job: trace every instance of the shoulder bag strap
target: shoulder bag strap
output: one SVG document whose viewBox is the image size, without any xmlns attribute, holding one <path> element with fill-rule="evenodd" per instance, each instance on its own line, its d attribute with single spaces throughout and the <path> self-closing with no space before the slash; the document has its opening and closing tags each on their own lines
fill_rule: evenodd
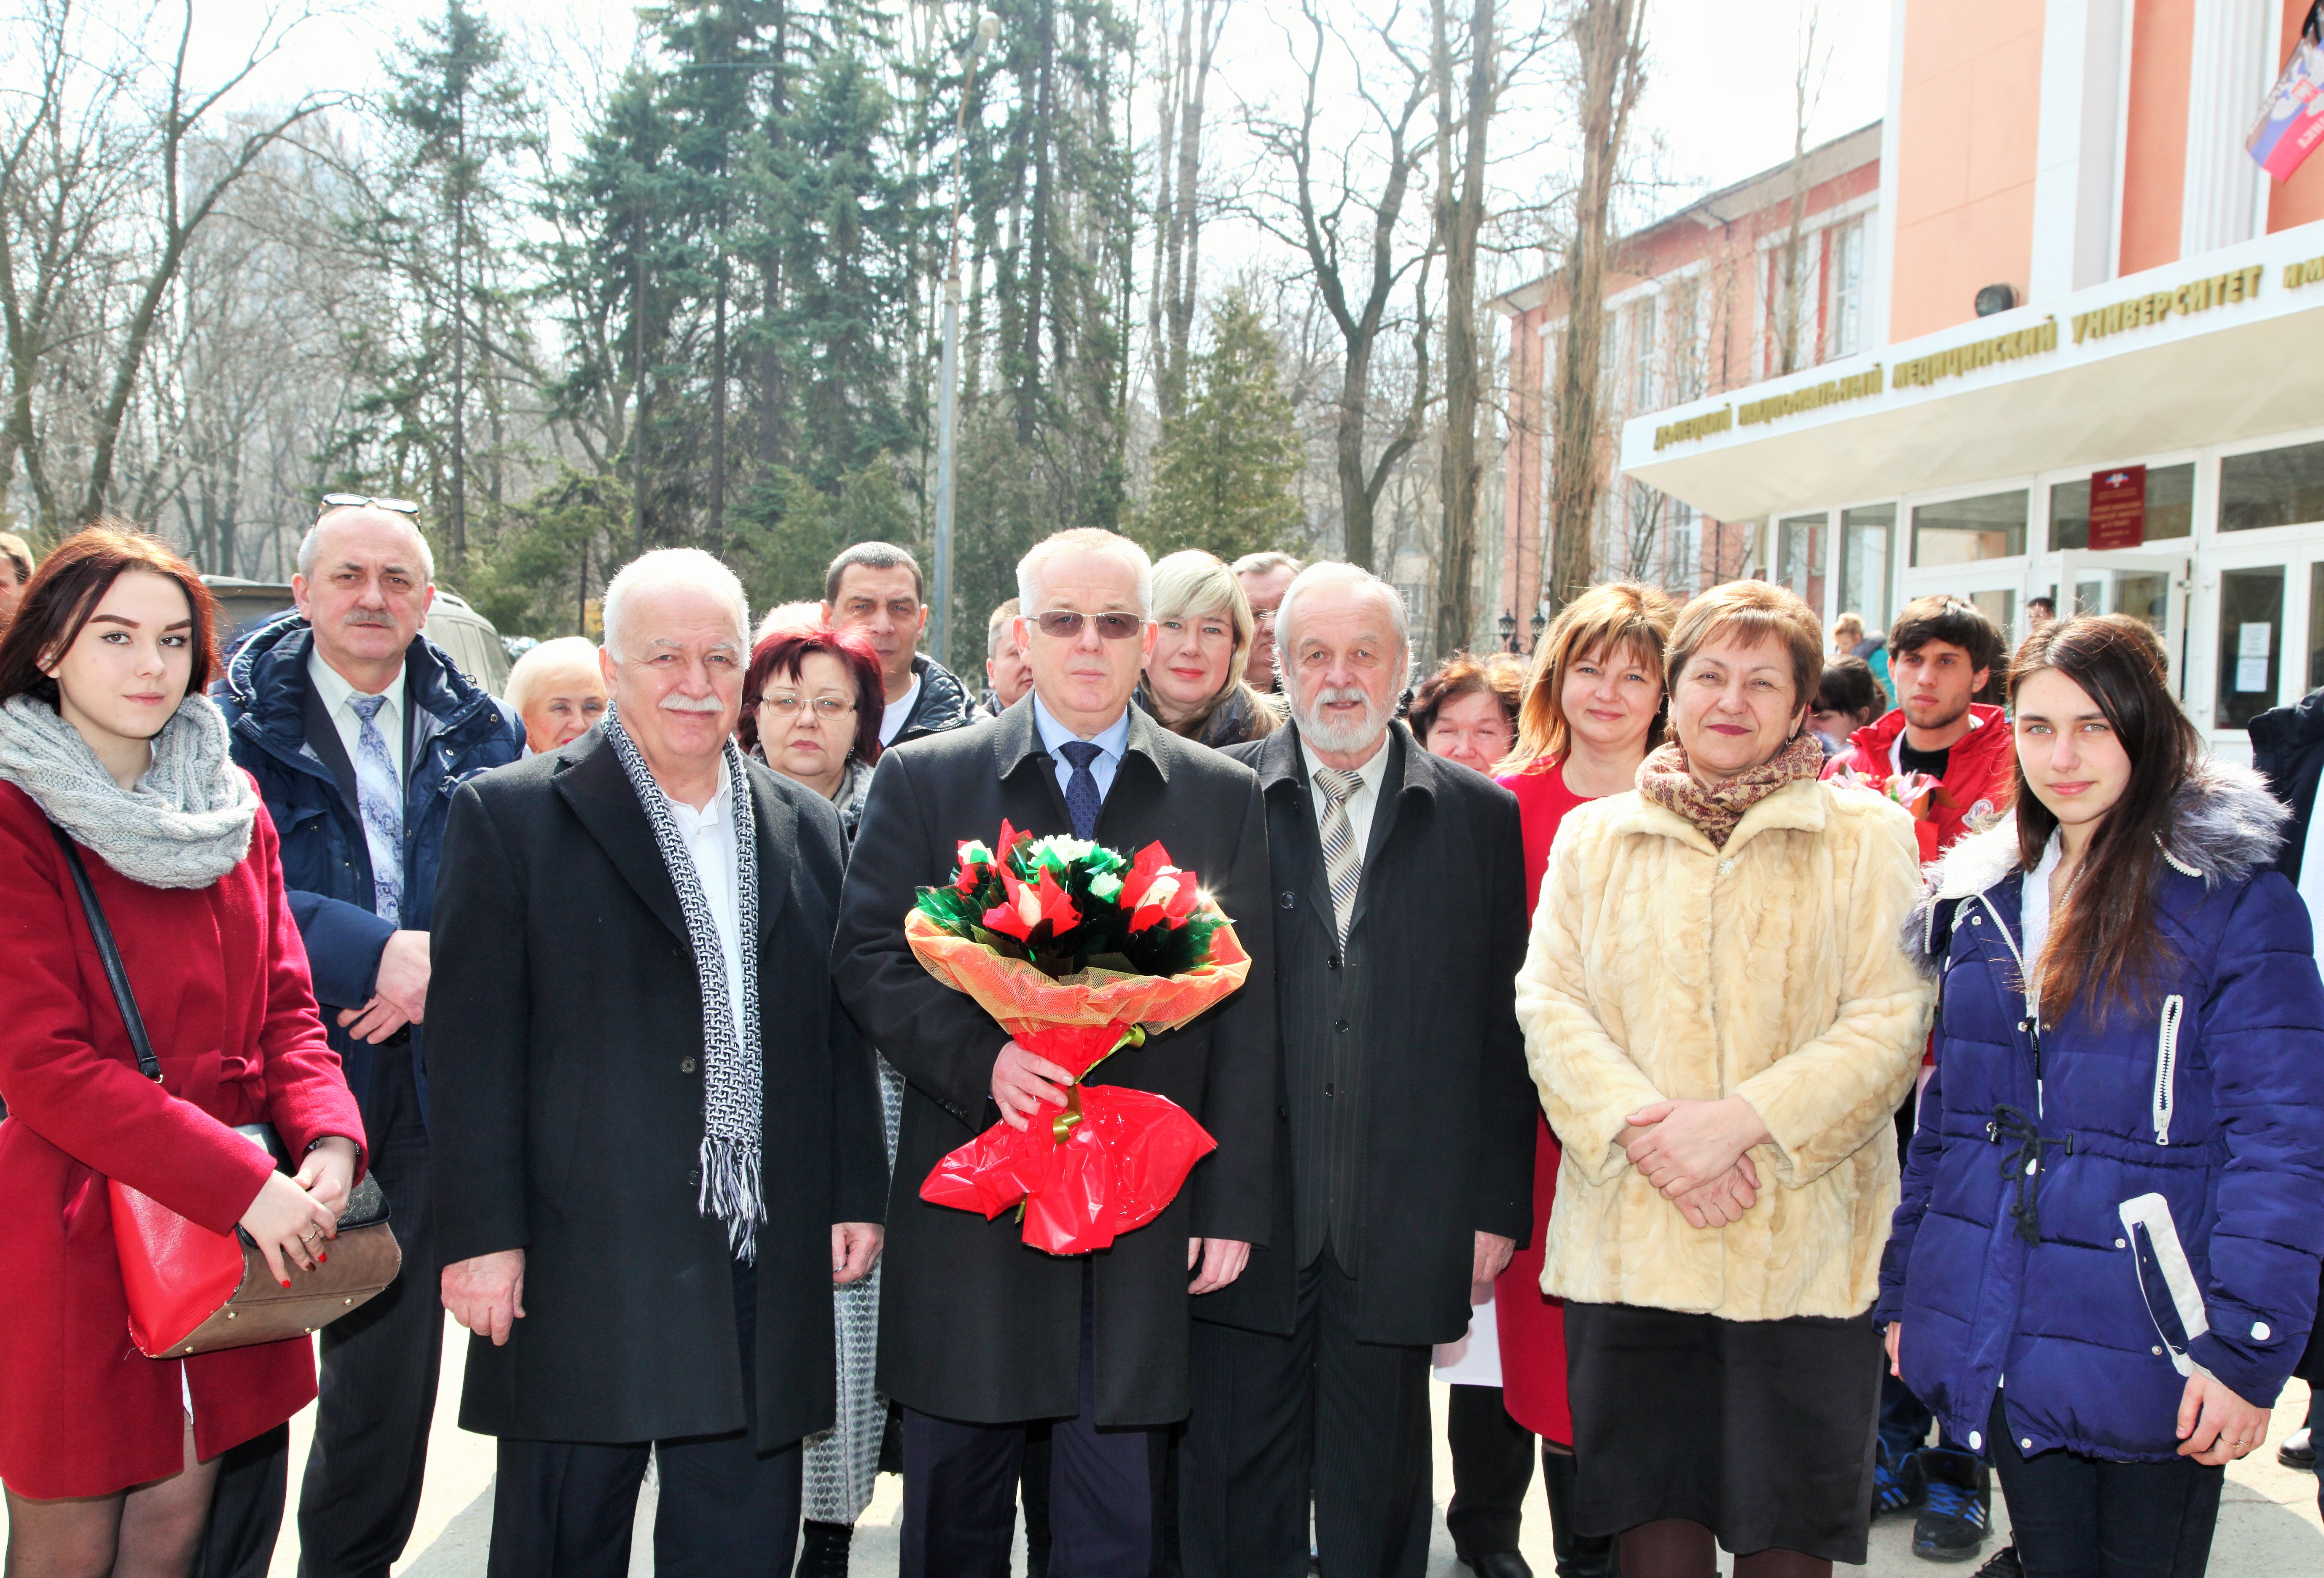
<svg viewBox="0 0 2324 1578">
<path fill-rule="evenodd" d="M 116 944 L 76 844 L 64 830 L 51 821 L 51 831 L 63 853 L 143 1075 L 158 1084 L 162 1080 L 161 1071 L 153 1051 Z"/>
</svg>

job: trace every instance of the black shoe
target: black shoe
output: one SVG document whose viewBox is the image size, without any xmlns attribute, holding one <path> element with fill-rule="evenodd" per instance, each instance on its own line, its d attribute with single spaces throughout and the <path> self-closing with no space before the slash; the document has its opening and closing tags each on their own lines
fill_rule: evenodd
<svg viewBox="0 0 2324 1578">
<path fill-rule="evenodd" d="M 1502 1551 L 1460 1557 L 1460 1562 L 1480 1578 L 1535 1578 L 1533 1571 L 1522 1555 L 1515 1551 Z"/>
<path fill-rule="evenodd" d="M 853 1530 L 851 1525 L 808 1520 L 802 1524 L 803 1538 L 799 1557 L 795 1571 L 795 1578 L 847 1578 Z"/>
<path fill-rule="evenodd" d="M 2280 1448 L 2277 1456 L 2279 1463 L 2287 1468 L 2309 1472 L 2317 1472 L 2317 1452 L 2310 1428 L 2304 1426 L 2291 1435 Z"/>
<path fill-rule="evenodd" d="M 1892 1456 L 1886 1442 L 1877 1442 L 1875 1476 L 1871 1512 L 1875 1519 L 1886 1515 L 1916 1511 L 1925 1500 L 1926 1489 L 1918 1452 L 1907 1453 L 1900 1462 Z"/>
<path fill-rule="evenodd" d="M 1989 1527 L 1990 1472 L 1976 1453 L 1934 1447 L 1915 1453 L 1925 1487 L 1925 1501 L 1915 1522 L 1913 1547 L 1914 1555 L 1936 1561 L 1960 1561 L 1975 1557 Z"/>
<path fill-rule="evenodd" d="M 2003 1547 L 1979 1567 L 1973 1578 L 2024 1578 L 2024 1569 L 2013 1543 Z"/>
</svg>

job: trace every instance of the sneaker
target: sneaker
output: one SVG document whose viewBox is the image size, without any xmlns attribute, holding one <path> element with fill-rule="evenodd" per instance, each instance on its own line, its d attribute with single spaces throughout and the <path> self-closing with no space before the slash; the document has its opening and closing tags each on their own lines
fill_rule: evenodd
<svg viewBox="0 0 2324 1578">
<path fill-rule="evenodd" d="M 1913 1547 L 1914 1555 L 1937 1561 L 1961 1561 L 1975 1556 L 1989 1527 L 1990 1472 L 1977 1453 L 1933 1447 L 1915 1454 L 1925 1483 L 1925 1500 L 1915 1523 Z"/>
<path fill-rule="evenodd" d="M 2013 1543 L 2004 1546 L 1978 1569 L 1975 1578 L 2024 1578 L 2024 1569 Z"/>
<path fill-rule="evenodd" d="M 1925 1487 L 1917 1453 L 1907 1453 L 1900 1463 L 1893 1456 L 1886 1442 L 1877 1442 L 1872 1517 L 1917 1510 L 1925 1499 Z"/>
<path fill-rule="evenodd" d="M 2288 1436 L 2279 1449 L 2277 1455 L 2280 1464 L 2288 1468 L 2310 1472 L 2317 1471 L 2317 1453 L 2310 1428 L 2303 1426 Z"/>
</svg>

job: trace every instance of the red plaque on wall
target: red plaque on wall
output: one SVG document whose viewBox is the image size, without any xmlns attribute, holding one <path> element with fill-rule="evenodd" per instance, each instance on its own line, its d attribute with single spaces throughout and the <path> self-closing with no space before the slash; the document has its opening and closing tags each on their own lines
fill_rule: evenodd
<svg viewBox="0 0 2324 1578">
<path fill-rule="evenodd" d="M 2145 467 L 2142 465 L 2115 468 L 2093 474 L 2090 484 L 2088 547 L 2098 551 L 2137 549 L 2143 545 L 2145 505 Z"/>
</svg>

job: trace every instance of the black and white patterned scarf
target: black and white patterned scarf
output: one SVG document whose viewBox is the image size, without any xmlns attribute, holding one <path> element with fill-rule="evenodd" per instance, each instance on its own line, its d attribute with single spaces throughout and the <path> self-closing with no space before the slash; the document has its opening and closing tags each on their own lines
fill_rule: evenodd
<svg viewBox="0 0 2324 1578">
<path fill-rule="evenodd" d="M 755 1227 L 765 1219 L 761 1183 L 762 1068 L 758 974 L 753 959 L 743 962 L 741 1041 L 737 1041 L 723 946 L 689 850 L 639 751 L 609 703 L 602 725 L 644 810 L 678 897 L 696 965 L 703 1015 L 705 1057 L 704 1135 L 699 1150 L 701 1178 L 699 1210 L 726 1223 L 733 1252 L 748 1264 L 755 1258 Z M 749 781 L 739 749 L 730 738 L 722 754 L 733 818 L 739 881 L 738 937 L 747 950 L 757 936 L 759 904 L 755 830 Z"/>
</svg>

